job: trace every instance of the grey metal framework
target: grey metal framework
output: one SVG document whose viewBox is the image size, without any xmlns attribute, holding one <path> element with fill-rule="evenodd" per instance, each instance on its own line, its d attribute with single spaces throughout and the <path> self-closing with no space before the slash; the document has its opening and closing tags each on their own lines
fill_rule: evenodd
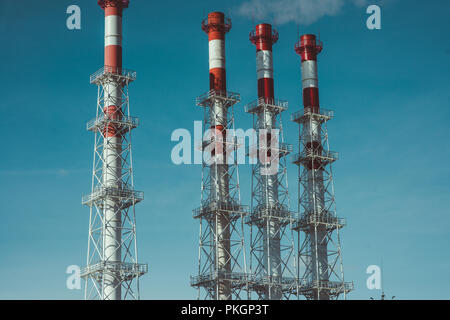
<svg viewBox="0 0 450 320">
<path fill-rule="evenodd" d="M 249 299 L 279 300 L 292 298 L 297 296 L 296 262 L 294 238 L 292 228 L 294 218 L 290 210 L 286 161 L 286 157 L 292 150 L 292 146 L 284 142 L 281 112 L 287 110 L 289 104 L 284 101 L 265 98 L 260 98 L 245 106 L 245 111 L 253 115 L 253 126 L 257 134 L 256 145 L 250 147 L 249 156 L 258 158 L 252 166 L 252 187 L 251 214 L 246 218 L 246 222 L 250 227 L 250 258 Z M 270 170 L 271 166 L 276 166 L 276 170 Z M 263 159 L 270 154 L 268 159 Z"/>
<path fill-rule="evenodd" d="M 82 198 L 82 203 L 90 207 L 90 215 L 87 264 L 81 271 L 81 276 L 85 280 L 85 299 L 100 299 L 104 300 L 121 299 L 139 299 L 139 277 L 148 272 L 148 265 L 138 263 L 136 235 L 135 204 L 143 200 L 143 192 L 134 190 L 131 143 L 131 130 L 139 125 L 138 119 L 130 116 L 128 85 L 135 80 L 136 72 L 128 70 L 104 67 L 91 76 L 90 83 L 98 86 L 97 113 L 96 118 L 87 123 L 87 129 L 95 133 L 95 137 L 92 182 L 92 189 L 90 194 Z M 105 112 L 110 105 L 116 105 L 119 110 L 118 115 L 112 117 Z M 110 133 L 109 128 L 114 128 L 114 137 Z"/>
<path fill-rule="evenodd" d="M 191 286 L 198 289 L 198 299 L 225 300 L 243 299 L 247 284 L 244 239 L 244 228 L 243 219 L 248 213 L 248 207 L 240 204 L 239 176 L 236 158 L 238 147 L 234 133 L 222 137 L 214 128 L 209 136 L 205 134 L 202 145 L 203 149 L 201 196 L 201 206 L 193 211 L 193 217 L 200 220 L 199 239 L 198 276 L 191 276 Z M 213 128 L 219 125 L 225 129 L 234 128 L 234 120 L 233 105 L 240 101 L 240 96 L 236 93 L 212 90 L 197 98 L 196 104 L 204 108 L 204 128 Z"/>
<path fill-rule="evenodd" d="M 336 299 L 342 294 L 345 300 L 347 293 L 353 289 L 353 283 L 344 281 L 344 275 L 339 232 L 341 228 L 345 226 L 345 220 L 336 216 L 336 210 L 333 181 L 332 168 L 331 164 L 338 159 L 338 153 L 329 150 L 329 146 L 327 130 L 327 121 L 333 118 L 333 112 L 322 109 L 316 113 L 312 107 L 305 107 L 304 110 L 292 114 L 291 120 L 299 124 L 299 153 L 292 157 L 293 163 L 299 166 L 298 208 L 300 214 L 293 228 L 298 232 L 298 264 L 299 294 L 309 299 L 321 300 Z"/>
</svg>

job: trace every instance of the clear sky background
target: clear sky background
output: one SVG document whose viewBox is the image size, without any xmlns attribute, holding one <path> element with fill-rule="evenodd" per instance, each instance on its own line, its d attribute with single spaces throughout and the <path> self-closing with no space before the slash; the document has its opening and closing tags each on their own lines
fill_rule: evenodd
<svg viewBox="0 0 450 320">
<path fill-rule="evenodd" d="M 356 284 L 348 299 L 379 297 L 380 291 L 366 289 L 366 267 L 383 263 L 385 292 L 401 299 L 449 299 L 450 267 L 450 208 L 450 145 L 447 138 L 450 125 L 450 1 L 371 0 L 368 4 L 381 4 L 383 29 L 370 31 L 366 27 L 366 8 L 349 1 L 330 1 L 344 4 L 311 21 L 300 21 L 300 33 L 320 33 L 325 48 L 319 57 L 319 79 L 321 107 L 335 110 L 335 119 L 328 124 L 331 148 L 341 153 L 334 167 L 335 185 L 338 215 L 347 218 L 348 226 L 341 232 L 346 280 Z M 104 14 L 94 0 L 24 1 L 2 0 L 0 4 L 1 72 L 0 127 L 2 132 L 0 166 L 0 299 L 81 299 L 83 290 L 66 290 L 66 267 L 73 264 L 85 265 L 87 246 L 89 209 L 81 205 L 81 196 L 90 192 L 93 134 L 85 130 L 85 123 L 95 116 L 97 90 L 89 82 L 89 76 L 103 65 Z M 136 207 L 140 261 L 149 263 L 150 273 L 141 279 L 141 294 L 144 299 L 194 299 L 197 292 L 189 286 L 189 276 L 196 273 L 198 246 L 198 222 L 192 218 L 191 210 L 199 205 L 201 170 L 200 165 L 178 166 L 171 164 L 170 153 L 175 143 L 170 141 L 171 132 L 178 127 L 193 130 L 193 121 L 202 119 L 202 110 L 195 106 L 195 97 L 208 90 L 208 38 L 200 29 L 201 20 L 212 10 L 222 10 L 232 18 L 233 28 L 227 36 L 227 81 L 229 90 L 239 92 L 244 103 L 256 98 L 255 48 L 247 38 L 255 23 L 264 22 L 274 23 L 280 34 L 279 42 L 274 46 L 275 97 L 290 101 L 290 110 L 283 115 L 287 142 L 297 145 L 297 125 L 289 121 L 290 113 L 301 109 L 300 57 L 292 50 L 298 36 L 295 19 L 283 19 L 283 13 L 268 16 L 264 21 L 241 14 L 240 8 L 245 1 L 157 1 L 132 0 L 124 14 L 123 66 L 138 71 L 138 79 L 130 87 L 132 114 L 141 118 L 141 126 L 133 132 L 133 153 L 136 190 L 145 191 L 145 200 Z M 67 30 L 65 9 L 72 4 L 80 5 L 82 15 L 82 30 Z M 250 204 L 250 165 L 240 166 L 242 203 Z M 251 127 L 251 116 L 245 113 L 241 102 L 236 108 L 236 127 Z M 288 165 L 291 203 L 296 204 L 296 166 Z"/>
</svg>

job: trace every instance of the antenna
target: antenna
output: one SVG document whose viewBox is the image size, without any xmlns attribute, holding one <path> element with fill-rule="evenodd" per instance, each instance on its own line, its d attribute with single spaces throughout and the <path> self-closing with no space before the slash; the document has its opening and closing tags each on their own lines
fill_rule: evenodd
<svg viewBox="0 0 450 320">
<path fill-rule="evenodd" d="M 381 296 L 381 300 L 384 300 L 385 295 L 384 292 L 384 282 L 383 265 L 383 260 L 381 257 L 381 289 L 382 293 Z"/>
<path fill-rule="evenodd" d="M 380 300 L 385 300 L 386 296 L 386 295 L 384 291 L 384 284 L 383 267 L 383 260 L 381 257 L 381 263 L 380 267 L 381 273 L 381 296 Z M 393 300 L 397 297 L 393 295 L 391 299 Z M 370 297 L 370 300 L 376 300 L 372 297 Z"/>
</svg>

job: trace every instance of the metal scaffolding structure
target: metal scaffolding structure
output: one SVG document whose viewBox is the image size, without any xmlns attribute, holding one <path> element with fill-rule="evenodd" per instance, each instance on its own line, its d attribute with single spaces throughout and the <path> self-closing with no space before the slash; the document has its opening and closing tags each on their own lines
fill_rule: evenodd
<svg viewBox="0 0 450 320">
<path fill-rule="evenodd" d="M 303 35 L 295 46 L 296 52 L 302 56 L 302 74 L 304 110 L 293 114 L 291 120 L 299 124 L 299 153 L 293 156 L 292 160 L 299 168 L 298 208 L 299 216 L 294 226 L 294 230 L 298 231 L 298 264 L 299 294 L 304 296 L 308 299 L 321 300 L 338 299 L 341 294 L 345 300 L 347 293 L 353 289 L 353 283 L 345 282 L 340 241 L 340 229 L 345 226 L 345 220 L 337 217 L 336 212 L 332 169 L 331 164 L 339 158 L 337 153 L 329 150 L 327 127 L 327 121 L 333 118 L 333 112 L 319 108 L 317 66 L 316 61 L 317 55 L 322 49 L 322 43 L 316 40 L 315 35 Z"/>
<path fill-rule="evenodd" d="M 271 25 L 266 23 L 256 25 L 255 30 L 250 33 L 249 39 L 256 47 L 257 76 L 258 86 L 258 99 L 245 106 L 245 111 L 253 116 L 253 127 L 256 132 L 256 144 L 250 147 L 249 158 L 257 159 L 252 166 L 251 216 L 247 217 L 246 222 L 250 227 L 250 256 L 249 299 L 279 300 L 296 297 L 297 284 L 296 279 L 296 271 L 295 247 L 292 226 L 294 220 L 291 212 L 288 188 L 286 157 L 292 150 L 292 146 L 284 142 L 283 127 L 280 113 L 288 109 L 288 103 L 274 98 L 273 60 L 272 47 L 278 39 L 278 33 Z"/>
<path fill-rule="evenodd" d="M 234 136 L 223 131 L 209 130 L 210 134 L 205 133 L 203 143 L 202 181 L 201 188 L 201 206 L 193 211 L 193 217 L 200 221 L 198 275 L 191 277 L 191 286 L 198 288 L 198 299 L 227 300 L 242 299 L 247 288 L 244 237 L 244 218 L 248 213 L 248 207 L 240 204 L 239 176 L 236 158 L 238 145 Z M 229 92 L 217 92 L 213 90 L 197 99 L 197 105 L 204 107 L 204 122 L 205 128 L 210 128 L 219 122 L 226 128 L 234 128 L 234 122 L 233 105 L 238 102 L 240 98 L 238 94 Z"/>
<path fill-rule="evenodd" d="M 147 272 L 147 265 L 138 263 L 137 254 L 135 208 L 135 204 L 143 200 L 143 192 L 134 190 L 131 144 L 131 130 L 137 126 L 138 122 L 137 118 L 130 117 L 128 90 L 128 85 L 136 76 L 130 76 L 123 72 L 118 73 L 102 68 L 98 76 L 91 79 L 91 83 L 98 85 L 97 114 L 96 118 L 87 124 L 87 129 L 95 133 L 94 154 L 92 182 L 92 192 L 82 198 L 82 203 L 90 207 L 90 217 L 87 265 L 81 272 L 81 276 L 86 280 L 85 287 L 85 299 L 139 299 L 139 289 L 138 278 Z M 121 106 L 118 113 L 112 117 L 104 112 L 108 99 L 115 90 L 119 90 L 121 97 L 120 101 L 114 101 L 115 105 Z"/>
<path fill-rule="evenodd" d="M 252 166 L 252 184 L 251 215 L 247 217 L 246 222 L 250 227 L 250 265 L 249 288 L 251 292 L 255 293 L 257 299 L 270 300 L 289 299 L 296 296 L 297 287 L 295 249 L 294 238 L 292 228 L 294 220 L 290 207 L 288 188 L 286 159 L 288 154 L 292 151 L 292 146 L 284 143 L 281 116 L 281 112 L 287 110 L 287 102 L 281 101 L 269 101 L 259 98 L 256 107 L 249 107 L 255 104 L 252 103 L 246 106 L 246 112 L 253 114 L 253 125 L 258 133 L 257 145 L 250 148 L 250 156 L 258 157 L 258 161 Z M 266 156 L 271 159 L 261 160 L 260 158 Z M 272 166 L 278 167 L 272 173 Z M 250 293 L 249 298 L 253 298 Z"/>
<path fill-rule="evenodd" d="M 120 0 L 99 1 L 99 5 L 105 10 L 106 21 L 105 34 L 105 65 L 91 76 L 90 83 L 98 86 L 97 111 L 96 118 L 87 123 L 87 129 L 95 133 L 91 194 L 82 197 L 82 203 L 90 207 L 90 214 L 87 265 L 81 271 L 81 277 L 85 279 L 85 299 L 119 300 L 124 299 L 139 299 L 139 277 L 148 271 L 148 265 L 138 263 L 136 236 L 135 204 L 143 200 L 143 192 L 134 190 L 131 143 L 131 130 L 137 127 L 139 123 L 138 119 L 130 116 L 128 85 L 136 79 L 136 72 L 121 68 L 121 33 L 120 35 L 122 9 L 128 5 L 128 1 Z"/>
<path fill-rule="evenodd" d="M 237 163 L 237 143 L 234 131 L 234 118 L 233 105 L 240 101 L 239 94 L 226 91 L 225 52 L 225 34 L 231 29 L 231 21 L 221 12 L 211 12 L 202 23 L 202 29 L 208 34 L 209 44 L 209 69 L 210 91 L 197 98 L 197 105 L 204 108 L 204 127 L 208 130 L 203 134 L 202 149 L 203 158 L 202 165 L 201 206 L 194 210 L 194 218 L 199 219 L 200 224 L 199 245 L 198 275 L 191 277 L 191 286 L 198 288 L 198 299 L 209 299 L 222 300 L 241 299 L 247 286 L 244 238 L 244 218 L 247 214 L 248 208 L 240 203 L 239 177 Z"/>
</svg>

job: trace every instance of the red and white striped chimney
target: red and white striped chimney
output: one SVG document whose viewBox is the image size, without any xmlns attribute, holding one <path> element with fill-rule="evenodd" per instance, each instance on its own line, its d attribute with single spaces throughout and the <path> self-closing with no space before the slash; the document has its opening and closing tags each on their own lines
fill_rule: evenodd
<svg viewBox="0 0 450 320">
<path fill-rule="evenodd" d="M 311 34 L 301 35 L 300 41 L 295 46 L 295 50 L 301 57 L 302 80 L 303 94 L 304 114 L 320 114 L 318 86 L 317 55 L 322 51 L 322 43 L 316 40 L 316 36 Z M 328 213 L 325 198 L 326 187 L 324 184 L 324 162 L 318 158 L 314 157 L 305 164 L 307 179 L 306 194 L 310 205 L 308 215 L 323 215 Z M 311 274 L 309 275 L 311 281 L 328 281 L 329 277 L 328 252 L 327 247 L 328 241 L 322 240 L 327 238 L 327 230 L 323 224 L 320 225 L 310 226 L 308 231 L 310 238 L 310 251 L 309 255 L 312 259 L 310 269 Z M 303 123 L 303 128 L 304 150 L 307 155 L 321 155 L 323 151 L 321 121 L 317 117 L 313 116 Z M 325 290 L 321 290 L 319 285 L 319 288 L 314 289 L 314 299 L 325 300 L 329 300 L 329 292 Z"/>
<path fill-rule="evenodd" d="M 122 69 L 122 15 L 123 9 L 128 7 L 129 3 L 129 0 L 99 0 L 98 3 L 105 12 L 105 32 L 104 55 L 104 62 L 105 72 L 110 73 L 121 73 Z M 105 108 L 104 112 L 106 117 L 113 119 L 121 119 L 121 112 L 119 102 L 121 98 L 121 93 L 120 86 L 111 86 L 108 96 L 105 96 Z M 105 130 L 105 136 L 112 137 L 117 134 L 117 130 L 115 126 L 110 123 Z"/>
<path fill-rule="evenodd" d="M 123 9 L 128 7 L 129 0 L 99 0 L 98 3 L 105 13 L 105 28 L 104 73 L 122 74 L 122 13 Z M 104 130 L 103 165 L 102 177 L 104 188 L 120 189 L 122 186 L 121 180 L 122 174 L 122 138 L 121 133 L 116 125 L 111 123 L 106 123 Z M 122 260 L 122 219 L 120 205 L 116 199 L 109 198 L 104 201 L 105 235 L 103 240 L 104 244 L 104 252 L 103 260 L 107 263 L 120 263 Z M 121 119 L 123 114 L 122 105 L 122 89 L 123 85 L 121 81 L 113 77 L 102 84 L 104 92 L 104 117 L 107 119 Z M 115 271 L 104 275 L 103 284 L 103 290 L 104 298 L 108 300 L 121 300 L 121 283 L 119 271 Z"/>
<path fill-rule="evenodd" d="M 256 47 L 257 80 L 258 82 L 258 105 L 263 103 L 275 105 L 274 96 L 273 61 L 272 46 L 278 39 L 278 35 L 277 31 L 273 30 L 270 24 L 263 23 L 256 25 L 255 30 L 250 33 L 250 40 Z M 280 247 L 280 224 L 276 219 L 266 218 L 262 227 L 262 237 L 260 241 L 260 245 L 263 249 L 262 256 L 258 258 L 264 271 L 262 273 L 272 281 L 276 282 L 281 280 L 282 274 L 282 263 Z M 277 129 L 276 122 L 277 113 L 272 109 L 261 108 L 257 115 L 258 119 L 258 150 L 260 165 L 266 170 L 273 165 L 271 144 L 272 146 L 274 137 L 278 140 L 278 136 L 272 136 L 272 130 Z M 262 190 L 260 193 L 260 205 L 264 206 L 268 212 L 280 206 L 279 195 L 278 170 L 270 174 L 264 174 L 259 170 L 258 184 Z M 282 298 L 282 292 L 279 286 L 273 285 L 266 285 L 264 289 L 264 299 L 269 300 L 278 300 Z M 267 154 L 264 157 L 260 158 L 263 151 Z M 279 157 L 279 154 L 273 156 Z"/>
<path fill-rule="evenodd" d="M 221 99 L 214 99 L 210 106 L 210 128 L 214 135 L 215 142 L 214 148 L 211 152 L 211 157 L 214 161 L 210 174 L 212 182 L 211 192 L 209 200 L 221 204 L 226 203 L 229 199 L 229 181 L 228 166 L 226 163 L 226 141 L 227 125 L 228 121 L 227 116 L 228 111 L 226 106 Z M 225 34 L 231 29 L 231 21 L 221 12 L 210 12 L 208 16 L 202 23 L 202 29 L 208 34 L 209 46 L 209 68 L 210 90 L 211 94 L 215 96 L 226 96 L 225 41 Z M 216 234 L 221 235 L 217 238 L 215 257 L 216 271 L 220 274 L 218 277 L 215 298 L 219 300 L 229 300 L 232 296 L 230 282 L 223 278 L 231 272 L 230 225 L 228 215 L 221 213 L 217 215 L 216 224 Z"/>
<path fill-rule="evenodd" d="M 301 69 L 302 79 L 303 97 L 304 113 L 320 113 L 317 64 L 317 56 L 322 50 L 322 43 L 316 41 L 316 36 L 312 34 L 305 34 L 300 37 L 300 41 L 295 46 L 295 52 L 301 56 Z M 320 122 L 316 119 L 313 119 L 309 122 L 305 123 L 304 128 L 304 136 L 306 140 L 306 146 L 308 150 L 319 153 L 322 151 Z M 320 161 L 316 159 L 311 163 L 307 165 L 307 169 L 319 169 L 321 166 Z"/>
<path fill-rule="evenodd" d="M 210 90 L 214 90 L 226 92 L 226 82 L 225 59 L 225 35 L 231 28 L 231 23 L 229 19 L 225 19 L 224 13 L 220 12 L 212 12 L 208 14 L 208 18 L 202 23 L 202 29 L 208 34 L 209 46 L 209 63 L 210 85 Z"/>
<path fill-rule="evenodd" d="M 318 77 L 317 72 L 317 55 L 322 51 L 322 44 L 316 42 L 316 36 L 311 34 L 306 34 L 301 36 L 300 41 L 295 45 L 295 52 L 301 56 L 302 81 L 303 91 L 303 103 L 305 108 L 312 108 L 312 112 L 318 113 L 319 111 Z"/>
<path fill-rule="evenodd" d="M 272 103 L 274 98 L 273 62 L 272 51 L 272 46 L 278 39 L 278 33 L 274 30 L 272 30 L 272 25 L 263 23 L 265 24 L 258 24 L 250 35 L 250 41 L 256 45 L 257 72 L 258 86 L 258 98 L 264 98 L 265 102 Z"/>
<path fill-rule="evenodd" d="M 129 0 L 99 0 L 98 3 L 105 12 L 105 67 L 107 67 L 114 73 L 119 72 L 122 66 L 122 15 L 123 9 L 128 7 L 129 3 Z"/>
<path fill-rule="evenodd" d="M 225 35 L 231 28 L 231 20 L 225 17 L 224 13 L 220 12 L 210 12 L 208 16 L 202 23 L 202 30 L 206 32 L 208 36 L 209 50 L 209 69 L 210 91 L 214 91 L 220 95 L 226 95 L 227 88 L 226 87 L 225 49 Z M 215 103 L 211 108 L 211 129 L 214 133 L 217 141 L 226 141 L 227 112 L 227 108 L 222 106 L 220 103 Z M 217 163 L 225 163 L 226 149 L 225 144 L 220 143 L 216 143 L 211 155 Z"/>
</svg>

